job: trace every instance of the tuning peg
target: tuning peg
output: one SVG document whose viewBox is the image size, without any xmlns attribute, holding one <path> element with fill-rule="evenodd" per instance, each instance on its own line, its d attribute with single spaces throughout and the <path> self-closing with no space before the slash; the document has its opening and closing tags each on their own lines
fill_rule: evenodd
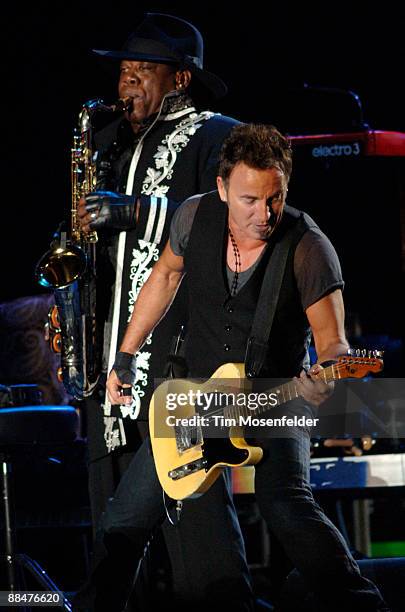
<svg viewBox="0 0 405 612">
<path fill-rule="evenodd" d="M 357 348 L 349 348 L 347 351 L 347 356 L 355 358 L 382 358 L 384 354 L 384 351 L 380 350 L 368 350 L 364 348 L 361 349 Z"/>
</svg>

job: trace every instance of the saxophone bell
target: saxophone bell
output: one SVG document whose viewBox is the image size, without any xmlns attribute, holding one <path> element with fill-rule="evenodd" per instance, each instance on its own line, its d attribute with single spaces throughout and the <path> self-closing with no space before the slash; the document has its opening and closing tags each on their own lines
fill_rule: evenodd
<svg viewBox="0 0 405 612">
<path fill-rule="evenodd" d="M 35 277 L 37 282 L 42 286 L 46 288 L 57 289 L 61 289 L 65 288 L 81 277 L 85 272 L 87 264 L 87 260 L 86 255 L 82 248 L 72 244 L 64 248 L 60 245 L 56 245 L 44 254 L 38 262 L 35 269 Z"/>
</svg>

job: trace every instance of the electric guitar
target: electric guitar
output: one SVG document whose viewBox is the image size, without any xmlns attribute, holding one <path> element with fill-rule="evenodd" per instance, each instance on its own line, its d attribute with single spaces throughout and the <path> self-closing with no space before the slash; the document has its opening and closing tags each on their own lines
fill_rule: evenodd
<svg viewBox="0 0 405 612">
<path fill-rule="evenodd" d="M 266 392 L 267 401 L 253 410 L 245 402 L 237 406 L 233 400 L 230 405 L 218 406 L 217 399 L 243 398 L 248 392 L 249 379 L 245 378 L 244 363 L 226 363 L 217 369 L 210 379 L 201 385 L 189 379 L 173 379 L 163 382 L 155 391 L 150 402 L 149 421 L 151 441 L 156 470 L 162 487 L 168 496 L 176 500 L 199 496 L 208 490 L 224 468 L 258 464 L 264 454 L 261 448 L 248 445 L 243 436 L 243 425 L 256 425 L 255 418 L 262 427 L 266 420 L 259 415 L 268 414 L 272 406 L 279 406 L 299 396 L 294 381 L 287 382 Z M 378 351 L 357 351 L 355 356 L 350 355 L 341 357 L 320 372 L 318 376 L 326 383 L 345 378 L 362 378 L 371 372 L 376 373 L 383 369 L 382 353 Z"/>
</svg>

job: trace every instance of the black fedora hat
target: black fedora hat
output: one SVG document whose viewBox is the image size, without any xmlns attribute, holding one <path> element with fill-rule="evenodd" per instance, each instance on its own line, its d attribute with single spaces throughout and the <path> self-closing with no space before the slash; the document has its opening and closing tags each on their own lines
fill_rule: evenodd
<svg viewBox="0 0 405 612">
<path fill-rule="evenodd" d="M 110 50 L 92 50 L 98 55 L 110 58 L 140 61 L 148 61 L 169 64 L 179 64 L 182 68 L 190 70 L 193 76 L 216 98 L 224 96 L 227 92 L 227 88 L 225 84 L 219 77 L 203 68 L 203 41 L 201 33 L 189 22 L 174 16 L 156 13 L 147 13 L 143 21 L 130 36 L 121 50 L 116 51 Z"/>
</svg>

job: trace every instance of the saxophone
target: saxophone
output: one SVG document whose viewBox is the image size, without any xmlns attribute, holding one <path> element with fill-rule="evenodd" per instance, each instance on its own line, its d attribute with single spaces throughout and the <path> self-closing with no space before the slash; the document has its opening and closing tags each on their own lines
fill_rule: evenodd
<svg viewBox="0 0 405 612">
<path fill-rule="evenodd" d="M 86 234 L 82 231 L 78 220 L 77 209 L 80 198 L 90 192 L 95 190 L 97 181 L 95 156 L 93 151 L 91 117 L 95 111 L 123 112 L 128 107 L 128 99 L 118 101 L 115 105 L 107 106 L 98 98 L 84 104 L 79 115 L 78 126 L 75 130 L 71 152 L 71 170 L 72 192 L 70 223 L 69 231 L 59 231 L 51 246 L 37 264 L 35 274 L 39 284 L 54 291 L 55 303 L 48 317 L 51 349 L 61 353 L 61 366 L 58 371 L 58 377 L 63 383 L 69 395 L 77 399 L 82 399 L 90 395 L 97 384 L 101 370 L 102 350 L 96 316 L 96 282 L 97 278 L 96 257 L 97 233 L 93 231 Z"/>
</svg>

